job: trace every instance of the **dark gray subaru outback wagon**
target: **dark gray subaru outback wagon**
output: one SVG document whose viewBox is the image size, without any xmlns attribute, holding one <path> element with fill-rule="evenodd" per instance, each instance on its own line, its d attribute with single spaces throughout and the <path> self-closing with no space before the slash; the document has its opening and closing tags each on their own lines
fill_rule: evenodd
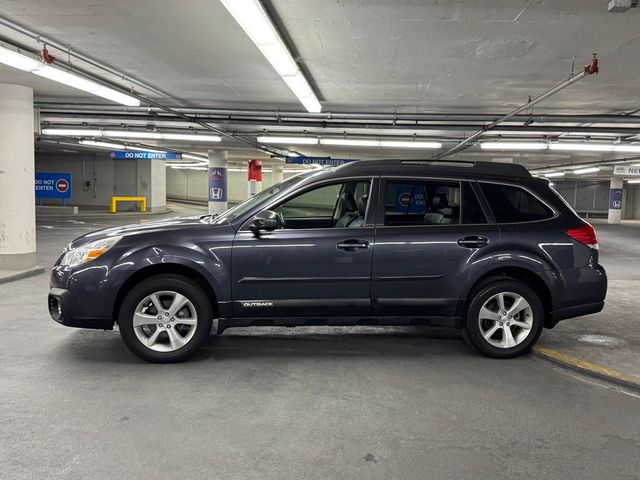
<svg viewBox="0 0 640 480">
<path fill-rule="evenodd" d="M 79 237 L 67 246 L 53 268 L 48 303 L 52 318 L 63 325 L 110 330 L 117 323 L 124 342 L 138 357 L 155 362 L 173 362 L 188 359 L 211 333 L 213 319 L 218 319 L 218 333 L 229 327 L 320 325 L 441 325 L 460 328 L 469 344 L 483 354 L 498 358 L 516 357 L 528 351 L 537 340 L 543 327 L 551 328 L 561 320 L 602 311 L 607 285 L 605 270 L 598 264 L 598 247 L 594 229 L 578 217 L 544 179 L 535 178 L 521 165 L 491 163 L 387 160 L 357 162 L 291 177 L 217 216 L 178 218 L 102 230 Z"/>
</svg>

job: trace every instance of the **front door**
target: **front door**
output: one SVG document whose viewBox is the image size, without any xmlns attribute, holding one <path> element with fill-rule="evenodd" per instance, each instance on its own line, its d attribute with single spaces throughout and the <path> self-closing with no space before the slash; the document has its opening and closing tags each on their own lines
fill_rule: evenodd
<svg viewBox="0 0 640 480">
<path fill-rule="evenodd" d="M 372 251 L 374 240 L 373 220 L 368 208 L 372 179 L 367 178 L 325 183 L 310 187 L 269 208 L 277 213 L 282 227 L 270 232 L 263 232 L 258 236 L 244 227 L 237 233 L 232 252 L 232 288 L 234 317 L 284 317 L 360 316 L 370 314 L 370 290 Z"/>
<path fill-rule="evenodd" d="M 491 254 L 498 244 L 499 232 L 495 224 L 489 224 L 471 182 L 433 179 L 384 179 L 381 189 L 372 272 L 372 308 L 375 315 L 400 316 L 438 317 L 455 315 L 460 296 L 468 282 L 471 273 L 492 260 Z"/>
</svg>

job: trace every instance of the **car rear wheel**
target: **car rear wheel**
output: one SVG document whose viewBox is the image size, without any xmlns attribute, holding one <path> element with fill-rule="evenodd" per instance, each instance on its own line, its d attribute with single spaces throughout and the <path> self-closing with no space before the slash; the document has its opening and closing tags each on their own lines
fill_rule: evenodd
<svg viewBox="0 0 640 480">
<path fill-rule="evenodd" d="M 199 285 L 187 278 L 176 275 L 159 275 L 147 279 L 135 286 L 125 298 L 120 309 L 118 320 L 121 336 L 130 350 L 139 357 L 150 362 L 165 363 L 179 362 L 190 358 L 207 338 L 211 330 L 213 315 L 211 305 L 206 295 Z"/>
<path fill-rule="evenodd" d="M 544 311 L 541 301 L 537 293 L 526 284 L 515 279 L 501 277 L 485 283 L 475 290 L 468 307 L 465 320 L 465 339 L 477 350 L 484 355 L 495 358 L 513 358 L 527 353 L 537 341 L 542 331 Z"/>
</svg>

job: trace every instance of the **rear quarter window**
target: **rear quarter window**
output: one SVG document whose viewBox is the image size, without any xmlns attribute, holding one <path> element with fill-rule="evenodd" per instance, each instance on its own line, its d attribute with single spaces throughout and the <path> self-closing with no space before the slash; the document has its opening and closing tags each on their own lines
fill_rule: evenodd
<svg viewBox="0 0 640 480">
<path fill-rule="evenodd" d="M 529 222 L 543 220 L 554 217 L 554 212 L 542 202 L 525 189 L 516 186 L 488 183 L 480 183 L 482 190 L 493 213 L 495 219 L 497 223 L 508 223 Z"/>
</svg>

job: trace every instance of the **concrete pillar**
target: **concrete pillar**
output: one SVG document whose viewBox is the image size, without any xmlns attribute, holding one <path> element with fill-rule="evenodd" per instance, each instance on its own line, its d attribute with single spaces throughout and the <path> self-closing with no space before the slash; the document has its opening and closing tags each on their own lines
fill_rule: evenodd
<svg viewBox="0 0 640 480">
<path fill-rule="evenodd" d="M 249 160 L 247 172 L 247 196 L 249 197 L 254 195 L 262 191 L 262 160 Z"/>
<path fill-rule="evenodd" d="M 164 160 L 136 160 L 137 164 L 137 196 L 146 196 L 147 202 L 147 211 L 152 213 L 166 210 L 166 166 Z"/>
<path fill-rule="evenodd" d="M 283 173 L 284 169 L 282 165 L 274 165 L 272 168 L 272 174 L 271 172 L 272 178 L 272 182 L 274 185 L 282 181 L 283 179 Z"/>
<path fill-rule="evenodd" d="M 227 210 L 228 206 L 228 151 L 210 150 L 208 154 L 209 159 L 208 178 L 208 202 L 210 214 L 218 214 Z"/>
<path fill-rule="evenodd" d="M 23 86 L 0 84 L 0 190 L 2 197 L 0 204 L 0 269 L 14 269 L 18 270 L 32 268 L 36 263 L 34 160 L 34 119 L 33 90 Z"/>
<path fill-rule="evenodd" d="M 612 177 L 610 183 L 609 201 L 608 220 L 608 224 L 619 224 L 621 221 L 623 193 L 623 189 L 624 181 L 620 178 Z"/>
</svg>

